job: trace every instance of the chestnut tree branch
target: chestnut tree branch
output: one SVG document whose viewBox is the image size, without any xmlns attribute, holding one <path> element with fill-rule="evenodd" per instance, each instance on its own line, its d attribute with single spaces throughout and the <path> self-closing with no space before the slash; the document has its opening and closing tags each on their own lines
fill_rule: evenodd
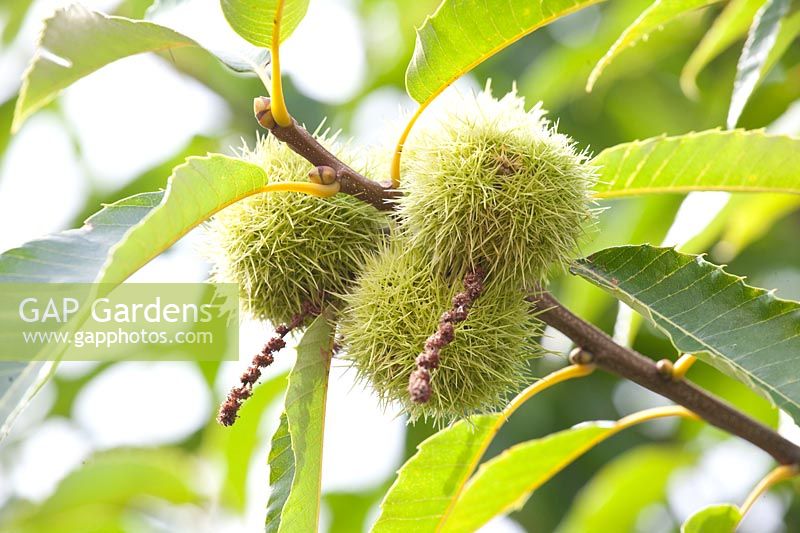
<svg viewBox="0 0 800 533">
<path fill-rule="evenodd" d="M 609 336 L 594 326 L 582 320 L 567 309 L 548 292 L 542 291 L 528 297 L 538 317 L 546 323 L 562 332 L 581 348 L 592 354 L 592 363 L 600 368 L 630 380 L 689 409 L 709 423 L 752 443 L 771 455 L 782 464 L 800 464 L 800 448 L 771 429 L 739 411 L 727 403 L 710 395 L 684 379 L 674 379 L 659 371 L 655 362 L 633 350 L 619 345 Z"/>
<path fill-rule="evenodd" d="M 771 429 L 683 379 L 676 379 L 659 371 L 655 362 L 631 349 L 619 345 L 610 336 L 573 314 L 546 291 L 538 291 L 527 297 L 540 319 L 562 332 L 582 349 L 592 354 L 592 361 L 597 367 L 632 381 L 689 409 L 711 424 L 752 443 L 771 455 L 781 464 L 800 464 L 800 448 Z M 351 168 L 328 151 L 307 131 L 294 120 L 286 127 L 278 126 L 272 118 L 268 98 L 261 97 L 255 100 L 254 109 L 258 122 L 297 153 L 317 167 L 329 167 L 333 169 L 344 193 L 352 195 L 382 210 L 393 210 L 401 193 L 389 183 L 383 184 L 368 179 Z"/>
<path fill-rule="evenodd" d="M 254 100 L 254 110 L 256 118 L 261 126 L 267 129 L 278 139 L 284 142 L 294 151 L 317 167 L 331 167 L 336 173 L 336 178 L 340 184 L 340 191 L 356 197 L 380 210 L 388 211 L 394 209 L 394 204 L 391 200 L 399 196 L 400 191 L 392 188 L 390 183 L 383 184 L 369 179 L 348 166 L 331 153 L 324 147 L 304 128 L 293 119 L 289 125 L 284 127 L 277 124 L 272 116 L 269 98 L 259 97 Z"/>
</svg>

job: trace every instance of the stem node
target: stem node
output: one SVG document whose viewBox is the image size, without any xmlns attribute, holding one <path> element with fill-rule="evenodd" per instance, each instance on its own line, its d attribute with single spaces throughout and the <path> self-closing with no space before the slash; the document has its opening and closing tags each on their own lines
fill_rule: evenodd
<svg viewBox="0 0 800 533">
<path fill-rule="evenodd" d="M 575 347 L 569 355 L 569 360 L 571 364 L 576 365 L 587 365 L 592 364 L 595 358 L 592 353 L 580 347 Z"/>
<path fill-rule="evenodd" d="M 308 175 L 309 179 L 314 183 L 322 185 L 330 185 L 337 181 L 337 173 L 331 166 L 317 166 L 310 171 Z"/>
<path fill-rule="evenodd" d="M 656 362 L 656 368 L 658 373 L 663 379 L 668 380 L 672 380 L 674 377 L 674 366 L 672 362 L 668 359 L 662 359 Z"/>
<path fill-rule="evenodd" d="M 268 130 L 272 130 L 277 125 L 273 116 L 271 106 L 271 102 L 270 98 L 261 96 L 254 99 L 254 114 L 257 121 L 262 127 Z"/>
</svg>

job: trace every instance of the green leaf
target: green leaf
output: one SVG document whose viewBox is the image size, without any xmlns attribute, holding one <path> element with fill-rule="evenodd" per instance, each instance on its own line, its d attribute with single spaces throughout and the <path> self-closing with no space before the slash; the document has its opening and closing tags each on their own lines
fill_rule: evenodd
<svg viewBox="0 0 800 533">
<path fill-rule="evenodd" d="M 598 184 L 595 188 L 595 197 L 602 198 L 658 193 L 683 193 L 702 190 L 716 190 L 736 192 L 769 192 L 800 193 L 800 139 L 784 135 L 771 135 L 759 130 L 735 130 L 731 131 L 709 130 L 673 137 L 659 137 L 617 145 L 601 152 L 592 162 L 601 168 Z"/>
<path fill-rule="evenodd" d="M 675 470 L 689 464 L 697 454 L 676 447 L 647 445 L 626 452 L 605 465 L 579 493 L 558 529 L 559 533 L 612 532 L 635 531 L 637 521 L 642 510 L 651 505 L 664 501 L 669 480 Z"/>
<path fill-rule="evenodd" d="M 752 418 L 773 429 L 777 429 L 780 422 L 780 410 L 766 398 L 752 390 L 740 381 L 732 378 L 720 372 L 708 365 L 694 365 L 688 375 L 692 383 L 725 401 Z M 711 430 L 701 424 L 689 424 L 681 435 L 685 438 L 698 434 L 702 431 L 708 434 L 715 433 L 721 439 L 728 439 L 730 435 L 720 430 Z"/>
<path fill-rule="evenodd" d="M 377 532 L 434 531 L 474 531 L 497 515 L 520 507 L 536 489 L 596 444 L 626 428 L 654 418 L 684 414 L 684 410 L 661 408 L 635 414 L 615 422 L 595 422 L 578 425 L 570 429 L 514 446 L 482 465 L 470 480 L 469 477 L 508 413 L 474 416 L 467 420 L 462 420 L 430 437 L 419 445 L 417 453 L 404 464 L 381 505 L 382 511 L 372 531 Z"/>
<path fill-rule="evenodd" d="M 734 533 L 742 518 L 742 514 L 738 507 L 730 504 L 719 504 L 710 506 L 705 508 L 688 518 L 681 528 L 681 533 Z"/>
<path fill-rule="evenodd" d="M 755 15 L 766 0 L 731 0 L 716 19 L 692 54 L 681 72 L 680 83 L 685 94 L 696 97 L 698 93 L 696 82 L 698 75 L 712 60 L 718 56 L 736 41 L 745 35 Z"/>
<path fill-rule="evenodd" d="M 269 458 L 271 492 L 266 522 L 266 531 L 317 531 L 321 501 L 321 475 L 323 438 L 328 378 L 334 330 L 322 314 L 309 327 L 297 348 L 297 362 L 289 375 L 284 410 L 279 427 L 274 436 Z"/>
<path fill-rule="evenodd" d="M 189 231 L 220 210 L 260 188 L 267 180 L 264 170 L 259 166 L 222 155 L 212 155 L 205 157 L 193 157 L 174 169 L 164 193 L 146 193 L 126 199 L 105 208 L 87 221 L 86 226 L 25 244 L 0 256 L 0 282 L 100 282 L 113 285 L 121 283 L 141 267 L 168 248 Z M 39 360 L 29 363 L 1 363 L 0 371 L 0 419 L 5 423 L 0 430 L 0 439 L 6 434 L 15 417 L 35 392 L 32 388 L 43 365 Z M 49 352 L 40 360 L 56 360 L 66 345 L 52 345 L 43 349 Z"/>
<path fill-rule="evenodd" d="M 220 0 L 223 12 L 231 27 L 243 38 L 254 45 L 270 48 L 272 40 L 273 23 L 277 10 L 279 0 Z M 280 23 L 280 41 L 282 42 L 291 35 L 304 17 L 308 8 L 309 0 L 284 0 L 283 12 Z"/>
<path fill-rule="evenodd" d="M 99 279 L 99 273 L 110 251 L 129 229 L 143 220 L 150 211 L 157 206 L 162 199 L 161 191 L 136 195 L 106 206 L 87 220 L 82 228 L 63 232 L 29 242 L 18 248 L 7 251 L 0 256 L 0 282 L 33 283 L 41 282 L 54 283 L 90 283 Z"/>
<path fill-rule="evenodd" d="M 731 216 L 721 236 L 721 241 L 725 247 L 724 251 L 729 257 L 733 257 L 752 243 L 756 242 L 770 230 L 774 224 L 789 214 L 800 208 L 800 196 L 791 195 L 759 195 L 754 198 L 749 198 L 747 202 L 739 202 L 737 198 L 733 198 L 731 203 L 734 208 L 738 207 L 735 216 Z"/>
<path fill-rule="evenodd" d="M 597 80 L 607 66 L 624 50 L 647 38 L 649 35 L 674 19 L 686 13 L 709 5 L 720 0 L 655 0 L 652 5 L 639 16 L 622 34 L 596 65 L 591 73 L 587 82 L 586 90 L 591 91 Z"/>
<path fill-rule="evenodd" d="M 325 505 L 329 512 L 330 520 L 327 533 L 349 533 L 366 530 L 367 521 L 371 516 L 371 511 L 378 502 L 388 487 L 385 483 L 365 491 L 353 492 L 326 492 L 324 496 Z"/>
<path fill-rule="evenodd" d="M 492 0 L 476 1 L 444 0 L 418 31 L 414 54 L 406 73 L 406 87 L 409 95 L 418 102 L 425 105 L 457 79 L 491 56 L 528 34 L 566 15 L 594 4 L 601 0 L 543 0 L 536 2 L 525 0 Z"/>
<path fill-rule="evenodd" d="M 166 26 L 149 21 L 135 20 L 91 11 L 77 4 L 58 9 L 45 23 L 36 52 L 24 75 L 15 113 L 12 130 L 17 131 L 28 117 L 54 99 L 59 92 L 78 80 L 117 60 L 140 53 L 160 51 L 188 46 L 203 46 L 206 40 L 202 31 L 193 31 L 201 41 L 191 38 Z M 252 71 L 261 75 L 261 64 L 266 56 L 263 50 L 255 49 L 231 33 L 243 46 L 238 43 L 204 47 L 235 71 Z M 109 105 L 113 113 L 125 114 L 124 102 L 114 102 L 109 94 Z M 183 14 L 175 25 L 190 28 L 194 27 L 187 14 Z M 168 7 L 175 7 L 176 3 L 170 2 Z"/>
<path fill-rule="evenodd" d="M 737 72 L 727 119 L 727 126 L 731 129 L 735 127 L 746 104 L 760 80 L 763 67 L 776 41 L 782 20 L 788 11 L 792 0 L 766 0 L 765 4 L 759 10 L 755 17 L 737 65 Z"/>
<path fill-rule="evenodd" d="M 150 211 L 144 219 L 130 229 L 112 250 L 98 278 L 99 283 L 119 283 L 167 249 L 184 235 L 222 209 L 253 193 L 267 183 L 267 177 L 262 167 L 228 156 L 215 154 L 204 157 L 189 157 L 184 164 L 174 168 L 161 203 Z"/>
<path fill-rule="evenodd" d="M 125 512 L 126 510 L 113 505 L 99 505 L 90 503 L 78 508 L 71 508 L 55 514 L 40 515 L 26 520 L 10 521 L 7 530 L 17 533 L 39 533 L 45 531 L 79 531 L 83 533 L 126 533 L 142 522 L 136 520 L 137 516 Z"/>
<path fill-rule="evenodd" d="M 796 419 L 800 420 L 800 366 L 796 355 L 800 350 L 800 304 L 775 297 L 773 292 L 746 285 L 741 277 L 729 274 L 698 256 L 680 253 L 672 249 L 643 245 L 610 248 L 574 262 L 570 270 L 606 290 L 638 311 L 669 337 L 680 352 L 692 353 L 729 376 L 740 380 L 769 399 Z"/>
<path fill-rule="evenodd" d="M 496 516 L 521 508 L 534 491 L 599 442 L 614 433 L 614 423 L 590 423 L 511 447 L 495 458 L 482 465 L 470 481 L 446 520 L 443 532 L 474 531 Z"/>
<path fill-rule="evenodd" d="M 417 531 L 434 531 L 442 522 L 459 491 L 471 474 L 495 433 L 501 414 L 472 416 L 467 420 L 462 420 L 428 438 L 419 445 L 417 453 L 402 466 L 395 481 L 381 504 L 381 513 L 373 528 L 373 533 Z"/>
<path fill-rule="evenodd" d="M 95 281 L 111 249 L 131 227 L 142 220 L 161 200 L 162 193 L 144 193 L 109 205 L 87 220 L 82 229 L 70 230 L 30 242 L 0 255 L 0 283 L 72 282 L 87 283 Z M 34 385 L 43 383 L 39 375 L 44 365 L 41 361 L 26 362 L 0 362 L 0 440 L 5 437 L 16 417 L 27 404 L 36 389 Z"/>
<path fill-rule="evenodd" d="M 418 446 L 417 453 L 406 462 L 398 472 L 398 476 L 381 503 L 381 513 L 372 531 L 380 532 L 431 531 L 443 527 L 448 516 L 464 488 L 467 481 L 496 434 L 509 417 L 530 398 L 556 384 L 588 374 L 585 367 L 569 366 L 553 372 L 532 384 L 511 400 L 501 413 L 477 415 L 459 421 L 429 437 Z"/>
<path fill-rule="evenodd" d="M 191 457 L 178 450 L 162 449 L 121 449 L 102 453 L 90 459 L 80 468 L 64 479 L 59 485 L 57 490 L 42 506 L 41 512 L 50 512 L 89 503 L 104 503 L 123 504 L 145 494 L 176 503 L 200 502 L 201 498 L 194 488 L 198 485 L 192 482 L 197 469 Z"/>
<path fill-rule="evenodd" d="M 521 508 L 535 490 L 544 484 L 586 452 L 601 442 L 627 428 L 650 419 L 679 414 L 674 408 L 660 408 L 634 414 L 615 422 L 603 421 L 579 424 L 573 428 L 513 446 L 481 466 L 464 489 L 440 530 L 450 532 L 475 531 L 493 518 Z M 672 458 L 677 464 L 681 459 L 673 454 Z M 622 531 L 626 529 L 612 529 L 608 531 Z"/>
<path fill-rule="evenodd" d="M 280 418 L 279 426 L 272 437 L 268 459 L 270 470 L 269 485 L 271 490 L 267 505 L 267 511 L 265 523 L 265 532 L 271 533 L 280 531 L 281 516 L 290 494 L 295 473 L 295 461 L 286 413 L 282 412 Z"/>
<path fill-rule="evenodd" d="M 167 28 L 148 22 L 108 16 L 98 12 L 91 11 L 77 4 L 59 9 L 47 20 L 34 56 L 24 76 L 12 129 L 16 132 L 30 115 L 54 99 L 60 91 L 81 78 L 116 60 L 143 52 L 162 50 L 171 48 L 196 45 L 194 41 L 185 36 Z M 124 114 L 124 103 L 114 102 L 114 112 Z"/>
</svg>

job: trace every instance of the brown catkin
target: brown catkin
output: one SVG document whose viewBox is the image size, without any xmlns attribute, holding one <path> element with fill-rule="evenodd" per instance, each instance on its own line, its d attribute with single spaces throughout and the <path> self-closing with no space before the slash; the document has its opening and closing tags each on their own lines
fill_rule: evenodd
<svg viewBox="0 0 800 533">
<path fill-rule="evenodd" d="M 455 337 L 455 324 L 462 322 L 467 318 L 470 307 L 483 291 L 485 272 L 477 267 L 473 272 L 466 274 L 463 279 L 464 291 L 457 293 L 452 299 L 452 308 L 441 315 L 438 326 L 437 331 L 426 340 L 423 351 L 416 359 L 417 368 L 413 371 L 409 379 L 408 391 L 413 403 L 426 403 L 431 397 L 430 372 L 439 367 L 440 351 L 453 341 Z"/>
<path fill-rule="evenodd" d="M 272 364 L 275 353 L 286 346 L 284 338 L 288 333 L 302 325 L 308 317 L 319 315 L 321 311 L 321 306 L 308 302 L 303 305 L 301 312 L 295 314 L 289 324 L 281 324 L 276 327 L 274 336 L 268 340 L 264 347 L 253 359 L 250 366 L 240 375 L 240 384 L 231 389 L 225 400 L 221 405 L 217 417 L 217 421 L 224 426 L 232 426 L 238 417 L 238 412 L 243 402 L 252 395 L 255 383 L 260 379 L 262 370 Z"/>
</svg>

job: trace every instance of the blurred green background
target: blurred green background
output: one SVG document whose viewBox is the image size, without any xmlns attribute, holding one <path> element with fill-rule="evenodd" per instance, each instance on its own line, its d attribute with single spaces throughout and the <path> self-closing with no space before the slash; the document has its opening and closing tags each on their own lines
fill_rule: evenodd
<svg viewBox="0 0 800 533">
<path fill-rule="evenodd" d="M 45 387 L 0 449 L 0 531 L 260 531 L 268 492 L 266 458 L 291 357 L 288 349 L 231 430 L 216 426 L 216 406 L 239 371 L 270 334 L 268 325 L 243 324 L 241 364 L 118 363 L 113 365 L 65 364 Z M 265 91 L 256 79 L 232 74 L 201 50 L 183 49 L 161 55 L 126 59 L 76 84 L 31 120 L 13 139 L 8 132 L 21 73 L 32 54 L 41 19 L 64 1 L 1 0 L 0 13 L 0 246 L 4 250 L 46 233 L 77 226 L 103 203 L 164 186 L 172 168 L 189 155 L 230 150 L 256 137 L 251 100 Z M 541 100 L 561 130 L 595 153 L 621 141 L 723 127 L 741 42 L 725 52 L 701 73 L 697 100 L 686 98 L 677 82 L 682 66 L 722 6 L 714 6 L 683 17 L 626 52 L 608 68 L 591 94 L 583 90 L 589 71 L 627 25 L 651 3 L 646 0 L 615 0 L 581 11 L 531 35 L 486 62 L 458 83 L 459 91 L 480 88 L 490 78 L 496 95 L 515 87 L 532 104 Z M 486 531 L 577 532 L 673 532 L 691 512 L 713 502 L 739 502 L 770 466 L 770 457 L 747 444 L 696 422 L 661 421 L 628 431 L 597 447 L 534 494 L 521 510 L 486 526 Z M 312 0 L 307 18 L 285 45 L 283 59 L 288 109 L 312 129 L 321 122 L 360 143 L 388 145 L 413 105 L 404 92 L 403 76 L 414 46 L 414 30 L 436 6 L 436 0 Z M 692 253 L 708 252 L 713 262 L 730 264 L 729 270 L 789 298 L 800 298 L 800 201 L 789 197 L 705 193 L 606 201 L 599 226 L 580 253 L 624 243 L 670 244 Z M 383 413 L 369 394 L 353 384 L 353 373 L 335 362 L 325 441 L 323 530 L 350 533 L 367 528 L 396 469 L 434 429 L 423 424 L 408 426 L 393 412 Z M 589 420 L 615 418 L 665 401 L 632 384 L 601 374 L 550 390 L 527 404 L 503 429 L 489 451 L 491 456 L 514 444 Z M 674 349 L 659 333 L 635 320 L 607 296 L 580 280 L 565 276 L 552 282 L 555 294 L 572 309 L 653 358 L 674 357 Z M 800 46 L 793 45 L 755 94 L 740 121 L 741 127 L 800 133 L 800 58 Z M 189 281 L 205 279 L 206 271 L 194 233 L 141 272 L 132 281 Z M 760 500 L 740 529 L 760 533 L 800 530 L 800 511 L 786 486 Z M 779 426 L 779 413 L 742 386 L 698 362 L 689 377 L 772 426 Z M 140 0 L 103 0 L 87 4 L 110 13 L 140 18 L 151 2 Z M 556 332 L 546 332 L 546 345 L 563 356 L 571 347 Z M 538 377 L 566 363 L 555 356 L 537 362 L 533 370 Z M 791 435 L 796 428 L 784 421 L 781 429 Z"/>
</svg>

